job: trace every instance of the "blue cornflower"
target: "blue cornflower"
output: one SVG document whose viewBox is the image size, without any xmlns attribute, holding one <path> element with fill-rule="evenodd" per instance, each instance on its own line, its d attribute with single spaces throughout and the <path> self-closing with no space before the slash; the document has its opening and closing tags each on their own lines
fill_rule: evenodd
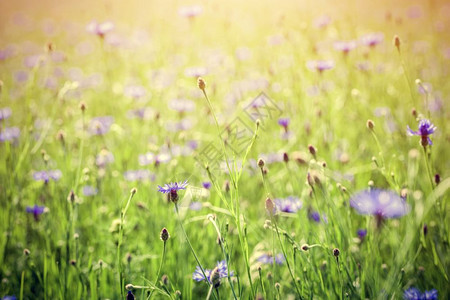
<svg viewBox="0 0 450 300">
<path fill-rule="evenodd" d="M 426 119 L 423 119 L 419 121 L 418 131 L 413 131 L 408 125 L 407 128 L 407 134 L 411 136 L 416 135 L 421 137 L 421 145 L 424 147 L 428 145 L 432 145 L 432 141 L 428 136 L 434 133 L 436 129 L 436 126 L 432 124 L 430 120 Z"/>
<path fill-rule="evenodd" d="M 366 237 L 367 233 L 367 229 L 358 229 L 357 232 L 358 237 L 362 240 Z"/>
<path fill-rule="evenodd" d="M 2 298 L 0 299 L 3 300 L 17 300 L 16 296 L 7 296 L 9 295 L 5 296 Z"/>
<path fill-rule="evenodd" d="M 203 182 L 202 185 L 204 188 L 209 190 L 211 187 L 211 182 Z"/>
<path fill-rule="evenodd" d="M 319 212 L 315 211 L 314 211 L 310 213 L 309 216 L 311 219 L 318 223 L 320 222 L 320 216 Z"/>
<path fill-rule="evenodd" d="M 61 178 L 62 174 L 62 173 L 60 170 L 56 169 L 57 170 L 42 171 L 38 171 L 33 173 L 33 176 L 34 180 L 39 181 L 41 180 L 45 182 L 46 183 L 48 183 L 50 179 L 57 181 Z"/>
<path fill-rule="evenodd" d="M 8 119 L 11 115 L 12 112 L 10 108 L 8 107 L 4 107 L 6 108 L 1 108 L 0 111 L 0 121 L 3 120 Z"/>
<path fill-rule="evenodd" d="M 185 190 L 188 184 L 187 179 L 186 181 L 177 183 L 177 182 L 166 184 L 162 187 L 158 185 L 158 191 L 165 194 L 168 194 L 168 199 L 169 203 L 171 201 L 176 203 L 178 199 L 178 190 Z"/>
<path fill-rule="evenodd" d="M 98 193 L 98 189 L 92 186 L 87 185 L 83 187 L 82 192 L 84 196 L 93 196 L 97 194 Z"/>
<path fill-rule="evenodd" d="M 208 280 L 208 282 L 212 283 L 211 278 L 212 270 L 208 269 L 205 269 L 204 272 L 206 276 L 206 278 L 204 275 L 201 270 L 201 269 L 198 265 L 195 270 L 192 277 L 195 281 L 199 282 L 204 280 Z M 223 260 L 219 262 L 218 262 L 216 266 L 218 270 L 219 278 L 223 278 L 228 277 L 228 272 L 226 262 L 227 261 Z M 234 271 L 230 272 L 230 276 L 234 276 Z"/>
<path fill-rule="evenodd" d="M 114 122 L 114 118 L 110 116 L 100 116 L 102 117 L 97 117 L 92 119 L 90 122 L 88 130 L 92 135 L 103 135 L 107 133 Z"/>
<path fill-rule="evenodd" d="M 274 260 L 274 258 L 272 254 L 270 253 L 266 253 L 264 254 L 263 254 L 257 258 L 257 261 L 261 262 L 263 264 L 273 264 Z M 285 258 L 282 253 L 275 255 L 275 263 L 281 265 L 285 260 Z"/>
<path fill-rule="evenodd" d="M 278 211 L 289 213 L 294 213 L 298 211 L 302 206 L 302 202 L 297 197 L 293 196 L 289 196 L 289 197 L 282 199 L 275 199 L 274 201 L 276 208 L 277 212 Z"/>
<path fill-rule="evenodd" d="M 368 190 L 362 191 L 354 195 L 350 199 L 350 204 L 359 214 L 366 215 L 376 215 L 380 220 L 384 218 L 397 218 L 407 214 L 410 210 L 410 206 L 399 196 L 395 193 L 391 191 L 379 189 Z"/>
<path fill-rule="evenodd" d="M 27 206 L 26 208 L 26 212 L 28 213 L 32 213 L 34 217 L 34 218 L 37 222 L 39 220 L 39 216 L 45 212 L 46 208 L 47 207 L 43 206 L 34 205 L 33 207 Z"/>
<path fill-rule="evenodd" d="M 16 127 L 4 127 L 0 132 L 0 142 L 9 141 L 14 141 L 18 139 L 20 135 L 20 129 Z"/>
<path fill-rule="evenodd" d="M 287 132 L 290 121 L 290 119 L 288 118 L 281 118 L 278 120 L 278 124 L 284 128 L 285 132 Z"/>
<path fill-rule="evenodd" d="M 422 293 L 416 288 L 408 288 L 410 289 L 404 291 L 403 298 L 403 299 L 408 300 L 437 300 L 438 298 L 438 291 L 434 289 L 430 290 L 431 291 L 426 291 Z"/>
</svg>

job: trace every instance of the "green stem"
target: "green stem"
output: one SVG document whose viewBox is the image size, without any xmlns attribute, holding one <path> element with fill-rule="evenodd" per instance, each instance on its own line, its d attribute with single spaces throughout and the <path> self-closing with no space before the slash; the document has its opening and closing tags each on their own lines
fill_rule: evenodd
<svg viewBox="0 0 450 300">
<path fill-rule="evenodd" d="M 157 274 L 154 284 L 156 287 L 158 280 L 163 264 L 165 260 L 166 245 L 166 241 L 164 241 L 162 257 L 162 259 L 161 259 Z M 151 292 L 147 299 L 151 299 L 153 293 Z"/>
</svg>

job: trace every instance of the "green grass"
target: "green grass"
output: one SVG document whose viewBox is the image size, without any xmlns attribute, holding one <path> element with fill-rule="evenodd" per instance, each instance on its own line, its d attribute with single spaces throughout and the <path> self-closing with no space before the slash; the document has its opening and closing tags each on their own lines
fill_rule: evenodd
<svg viewBox="0 0 450 300">
<path fill-rule="evenodd" d="M 0 62 L 0 108 L 11 107 L 11 117 L 0 121 L 0 129 L 19 127 L 20 138 L 0 143 L 0 297 L 13 294 L 19 299 L 125 299 L 128 287 L 138 299 L 256 299 L 402 299 L 405 289 L 438 290 L 440 300 L 449 298 L 449 158 L 449 84 L 448 33 L 437 30 L 439 24 L 450 25 L 438 2 L 423 7 L 421 19 L 407 18 L 408 7 L 392 7 L 392 19 L 387 18 L 384 3 L 361 6 L 351 0 L 332 8 L 325 2 L 299 4 L 288 1 L 276 6 L 257 1 L 203 4 L 203 13 L 190 21 L 177 15 L 178 1 L 149 4 L 146 11 L 137 9 L 135 1 L 124 6 L 93 4 L 93 12 L 82 12 L 80 4 L 52 8 L 49 14 L 56 23 L 56 35 L 47 37 L 41 29 L 46 7 L 3 7 L 0 50 L 14 43 L 15 54 Z M 412 211 L 400 218 L 377 221 L 375 217 L 359 215 L 349 204 L 350 196 L 371 186 L 405 194 Z M 107 40 L 85 32 L 85 25 L 93 18 L 116 21 L 114 32 L 133 45 L 113 46 Z M 197 264 L 212 270 L 221 259 L 235 275 L 222 278 L 219 288 L 191 279 Z M 346 56 L 333 49 L 333 41 L 357 39 L 369 32 L 384 32 L 384 42 L 373 48 L 360 45 Z M 176 154 L 178 146 L 184 146 L 195 140 L 199 147 L 185 156 L 173 154 L 169 161 L 140 167 L 138 155 L 168 149 Z M 263 91 L 280 108 L 256 122 L 246 112 L 247 105 Z M 406 125 L 416 130 L 419 118 L 429 118 L 437 127 L 432 146 L 423 150 L 418 136 L 407 137 Z M 284 198 L 291 195 L 299 197 L 304 205 L 297 213 L 267 214 L 266 199 Z M 188 188 L 179 192 L 178 208 L 157 190 L 160 184 L 189 180 Z M 107 133 L 100 135 L 90 133 L 91 119 L 100 116 L 113 116 L 114 122 Z M 46 183 L 32 179 L 35 171 L 56 169 L 63 173 L 59 180 Z M 207 67 L 205 94 L 197 86 L 197 77 L 184 74 L 189 67 Z M 333 59 L 335 68 L 319 73 L 306 68 L 308 60 Z M 194 111 L 180 113 L 168 107 L 174 98 L 191 99 L 195 105 Z M 287 154 L 289 162 L 266 162 L 263 172 L 255 163 L 269 153 Z M 31 19 L 31 30 L 12 23 L 13 12 L 24 10 Z M 262 264 L 257 260 L 263 253 L 283 253 L 284 264 Z M 147 95 L 137 100 L 123 95 L 127 85 L 144 86 Z M 128 181 L 123 175 L 129 170 L 149 170 L 151 179 Z M 64 61 L 54 62 L 44 46 L 50 40 L 65 57 Z M 31 68 L 24 67 L 24 57 L 38 53 L 45 64 Z M 290 117 L 289 138 L 283 139 L 283 128 L 277 124 L 278 117 Z M 313 21 L 325 13 L 333 20 L 326 28 L 315 28 Z M 129 118 L 129 110 L 150 107 L 148 118 Z M 37 220 L 25 208 L 36 204 L 48 208 Z M 209 159 L 200 155 L 207 146 L 214 146 L 220 159 Z M 188 117 L 191 127 L 185 130 L 171 130 L 172 124 Z M 97 164 L 98 155 L 111 153 L 115 160 L 103 167 Z M 247 141 L 236 145 L 234 124 L 243 131 Z M 247 60 L 239 60 L 235 52 L 245 46 L 251 54 Z M 13 76 L 20 69 L 29 73 L 26 82 L 17 82 Z M 82 195 L 86 184 L 99 190 L 95 196 Z M 418 87 L 430 82 L 432 89 L 425 95 L 418 93 Z M 396 33 L 401 39 L 401 52 L 390 42 Z M 146 31 L 148 39 L 132 37 L 135 29 Z M 171 238 L 163 243 L 159 234 L 165 226 Z M 92 52 L 82 56 L 79 43 L 88 44 Z M 321 213 L 321 222 L 315 222 L 308 216 L 314 211 Z M 356 236 L 358 228 L 368 229 L 364 241 Z M 358 62 L 369 62 L 369 71 L 357 70 Z M 200 211 L 188 209 L 190 202 L 202 202 Z M 56 83 L 52 89 L 42 84 L 52 78 Z M 213 183 L 209 192 L 201 187 L 204 181 Z M 227 157 L 229 162 L 218 169 L 215 164 Z M 374 120 L 374 130 L 366 128 L 367 119 Z M 439 101 L 443 104 L 437 111 L 428 108 Z M 85 83 L 98 75 L 102 78 L 96 83 Z M 314 156 L 308 150 L 309 144 L 318 150 Z M 440 174 L 441 181 L 437 186 L 433 175 Z M 267 42 L 277 36 L 281 44 Z M 340 250 L 338 258 L 332 254 L 335 248 Z"/>
</svg>

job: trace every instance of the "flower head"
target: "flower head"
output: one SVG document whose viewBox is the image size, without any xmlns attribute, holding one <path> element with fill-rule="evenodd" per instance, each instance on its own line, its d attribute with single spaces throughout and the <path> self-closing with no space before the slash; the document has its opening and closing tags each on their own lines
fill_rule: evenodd
<svg viewBox="0 0 450 300">
<path fill-rule="evenodd" d="M 411 136 L 416 135 L 421 137 L 421 145 L 423 146 L 432 145 L 432 141 L 428 136 L 434 133 L 436 129 L 436 126 L 432 124 L 430 120 L 426 119 L 423 119 L 419 121 L 418 131 L 413 131 L 408 125 L 407 128 L 407 134 Z"/>
<path fill-rule="evenodd" d="M 361 241 L 362 240 L 363 240 L 367 234 L 367 229 L 358 229 L 357 232 L 357 234 Z"/>
<path fill-rule="evenodd" d="M 275 259 L 275 263 L 281 265 L 285 260 L 285 259 L 282 253 L 276 254 L 274 259 L 273 255 L 270 253 L 267 253 L 263 254 L 257 258 L 257 261 L 261 262 L 263 264 L 273 264 L 274 260 Z"/>
<path fill-rule="evenodd" d="M 46 208 L 45 206 L 41 206 L 35 205 L 31 207 L 29 206 L 26 207 L 26 212 L 29 213 L 33 214 L 34 217 L 37 222 L 39 220 L 39 216 L 45 212 Z"/>
<path fill-rule="evenodd" d="M 406 290 L 405 290 L 403 295 L 403 299 L 408 300 L 437 300 L 438 298 L 438 291 L 434 289 L 430 290 L 431 291 L 426 291 L 422 293 L 416 288 L 410 288 Z"/>
<path fill-rule="evenodd" d="M 196 269 L 193 274 L 193 280 L 199 282 L 204 280 L 208 280 L 208 282 L 212 283 L 211 278 L 212 280 L 211 275 L 213 270 L 207 269 L 203 270 L 205 274 L 202 273 L 201 268 L 197 265 Z M 216 266 L 217 270 L 215 270 L 218 274 L 218 278 L 223 278 L 228 277 L 228 273 L 226 261 L 222 260 L 222 261 L 218 262 Z M 234 276 L 234 271 L 230 272 L 230 276 Z"/>
<path fill-rule="evenodd" d="M 158 191 L 165 194 L 168 194 L 168 200 L 173 202 L 177 202 L 178 198 L 178 190 L 185 190 L 188 184 L 187 179 L 186 181 L 177 183 L 177 182 L 165 184 L 163 187 L 159 186 L 158 187 Z"/>
<path fill-rule="evenodd" d="M 95 21 L 93 21 L 89 23 L 86 28 L 87 31 L 93 34 L 95 34 L 101 38 L 103 38 L 106 34 L 114 29 L 114 25 L 113 23 L 108 21 L 108 22 L 99 23 Z"/>
<path fill-rule="evenodd" d="M 34 180 L 39 181 L 41 180 L 45 182 L 46 183 L 48 183 L 50 179 L 56 181 L 60 179 L 62 175 L 62 173 L 60 170 L 56 169 L 57 170 L 42 171 L 38 171 L 33 173 L 33 176 Z"/>
<path fill-rule="evenodd" d="M 278 124 L 286 129 L 287 129 L 288 125 L 289 127 L 290 119 L 288 118 L 281 118 L 279 119 L 278 120 Z"/>
<path fill-rule="evenodd" d="M 289 197 L 282 199 L 279 198 L 274 200 L 275 206 L 276 206 L 276 210 L 279 211 L 289 213 L 294 213 L 298 211 L 302 206 L 302 203 L 299 198 L 298 198 L 294 196 L 289 196 Z"/>
<path fill-rule="evenodd" d="M 397 218 L 407 214 L 410 210 L 409 204 L 404 201 L 400 196 L 395 193 L 391 191 L 378 189 L 373 189 L 368 191 L 366 190 L 358 193 L 351 197 L 350 201 L 350 205 L 360 214 L 365 215 L 374 215 L 381 218 Z"/>
<path fill-rule="evenodd" d="M 307 64 L 307 68 L 309 68 L 311 70 L 315 70 L 321 73 L 326 70 L 329 70 L 334 68 L 334 61 L 330 60 L 318 60 L 316 61 L 308 61 Z"/>
</svg>

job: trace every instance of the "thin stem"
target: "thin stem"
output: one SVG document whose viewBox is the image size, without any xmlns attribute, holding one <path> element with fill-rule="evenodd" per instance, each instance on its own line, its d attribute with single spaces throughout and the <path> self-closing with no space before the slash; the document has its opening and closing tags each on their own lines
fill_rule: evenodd
<svg viewBox="0 0 450 300">
<path fill-rule="evenodd" d="M 212 284 L 210 283 L 202 265 L 199 260 L 197 255 L 187 235 L 181 220 L 180 218 L 179 211 L 177 203 L 175 203 L 176 212 L 177 214 L 179 223 L 186 240 L 193 255 L 204 277 L 207 284 L 211 287 L 212 287 Z"/>
<path fill-rule="evenodd" d="M 431 168 L 429 164 L 428 154 L 427 153 L 426 146 L 424 146 L 422 147 L 424 154 L 424 158 L 427 171 L 428 176 L 430 183 L 432 191 L 434 187 L 434 185 L 432 177 Z"/>
<path fill-rule="evenodd" d="M 276 231 L 277 235 L 282 251 L 285 258 L 288 269 L 291 276 L 298 295 L 301 298 L 299 299 L 303 299 L 295 278 L 291 267 L 283 244 L 280 236 L 277 224 L 274 218 L 272 216 L 272 221 L 275 226 Z"/>
<path fill-rule="evenodd" d="M 120 292 L 122 299 L 124 298 L 124 285 L 123 270 L 123 266 L 121 258 L 121 246 L 123 239 L 124 232 L 123 227 L 124 222 L 127 210 L 128 210 L 130 204 L 133 197 L 136 192 L 134 188 L 131 192 L 125 207 L 121 212 L 119 230 L 119 236 L 117 248 L 117 261 L 119 270 Z"/>
<path fill-rule="evenodd" d="M 156 287 L 160 274 L 163 264 L 165 260 L 166 245 L 166 241 L 164 241 L 162 257 L 160 263 L 157 274 L 154 284 L 155 288 Z M 147 298 L 147 299 L 151 299 L 152 295 L 153 295 L 152 291 Z"/>
</svg>

